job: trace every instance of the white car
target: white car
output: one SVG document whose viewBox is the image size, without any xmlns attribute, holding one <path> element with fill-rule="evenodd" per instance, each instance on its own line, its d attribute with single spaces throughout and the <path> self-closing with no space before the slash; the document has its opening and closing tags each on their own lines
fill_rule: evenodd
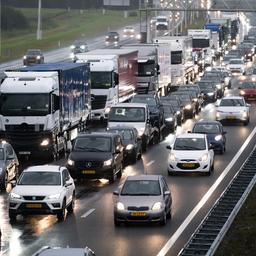
<svg viewBox="0 0 256 256">
<path fill-rule="evenodd" d="M 58 219 L 62 221 L 65 217 L 66 208 L 69 213 L 73 212 L 75 200 L 75 187 L 74 182 L 68 171 L 65 167 L 54 165 L 42 165 L 40 166 L 33 166 L 28 168 L 23 171 L 17 183 L 14 187 L 9 195 L 9 217 L 11 221 L 15 221 L 18 214 L 26 215 L 37 214 L 56 214 Z"/>
<path fill-rule="evenodd" d="M 167 146 L 167 149 L 171 149 L 168 159 L 168 174 L 171 175 L 180 172 L 197 172 L 204 173 L 210 175 L 214 168 L 214 152 L 212 146 L 208 142 L 207 138 L 205 134 L 189 133 L 185 134 L 177 135 L 172 146 Z"/>
<path fill-rule="evenodd" d="M 227 69 L 234 75 L 244 75 L 245 73 L 245 65 L 244 60 L 243 60 L 239 58 L 235 59 L 230 59 L 229 64 L 228 62 Z"/>
<path fill-rule="evenodd" d="M 250 119 L 250 104 L 246 103 L 243 97 L 239 96 L 228 96 L 223 98 L 222 98 L 217 106 L 216 111 L 216 120 L 219 121 L 226 121 L 224 120 L 231 121 L 241 121 L 246 125 L 249 123 Z"/>
</svg>

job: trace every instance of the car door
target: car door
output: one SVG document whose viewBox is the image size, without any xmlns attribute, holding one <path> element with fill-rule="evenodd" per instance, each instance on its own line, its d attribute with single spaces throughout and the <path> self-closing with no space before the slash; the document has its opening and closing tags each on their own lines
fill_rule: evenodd
<svg viewBox="0 0 256 256">
<path fill-rule="evenodd" d="M 167 195 L 164 195 L 164 198 L 166 209 L 170 209 L 171 207 L 172 202 L 171 198 L 171 194 Z M 163 191 L 163 195 L 166 191 L 169 191 L 170 193 L 170 191 L 168 187 L 167 183 L 164 178 L 165 177 L 161 177 L 161 180 L 160 180 Z"/>
<path fill-rule="evenodd" d="M 11 146 L 7 144 L 6 147 L 6 167 L 8 171 L 8 179 L 10 180 L 15 178 L 17 174 L 16 172 L 15 157 L 14 151 Z"/>
<path fill-rule="evenodd" d="M 73 189 L 73 183 L 69 174 L 67 170 L 68 169 L 64 169 L 62 172 L 63 182 L 63 186 L 65 187 L 66 193 L 67 204 L 69 204 L 70 203 L 72 199 Z"/>
</svg>

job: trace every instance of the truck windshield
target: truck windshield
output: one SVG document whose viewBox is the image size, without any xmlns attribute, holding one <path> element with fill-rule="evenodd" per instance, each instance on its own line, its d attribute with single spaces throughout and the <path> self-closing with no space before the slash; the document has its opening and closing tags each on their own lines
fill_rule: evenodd
<svg viewBox="0 0 256 256">
<path fill-rule="evenodd" d="M 207 39 L 193 39 L 192 44 L 194 49 L 195 48 L 205 48 L 210 46 L 210 42 L 209 41 L 211 40 Z"/>
<path fill-rule="evenodd" d="M 0 114 L 4 116 L 44 116 L 50 113 L 50 95 L 41 93 L 39 94 L 1 94 L 0 99 Z"/>
<path fill-rule="evenodd" d="M 154 64 L 152 63 L 138 63 L 138 76 L 152 76 L 153 73 L 154 75 Z"/>
<path fill-rule="evenodd" d="M 171 64 L 182 64 L 182 51 L 172 51 L 171 54 Z"/>
<path fill-rule="evenodd" d="M 141 107 L 112 107 L 109 114 L 109 118 L 108 118 L 110 122 L 145 122 L 145 109 Z"/>
<path fill-rule="evenodd" d="M 108 89 L 112 87 L 112 77 L 111 72 L 91 72 L 91 88 L 94 89 Z"/>
</svg>

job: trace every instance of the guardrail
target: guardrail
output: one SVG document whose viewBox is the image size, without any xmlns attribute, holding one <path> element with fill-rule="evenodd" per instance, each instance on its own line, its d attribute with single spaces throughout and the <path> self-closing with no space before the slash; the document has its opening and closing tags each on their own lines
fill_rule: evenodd
<svg viewBox="0 0 256 256">
<path fill-rule="evenodd" d="M 243 204 L 256 182 L 256 146 L 252 152 L 238 172 L 228 185 L 226 189 L 215 203 L 196 230 L 192 235 L 189 240 L 183 248 L 179 253 L 179 256 L 203 255 L 210 256 L 214 255 L 214 254 L 225 235 Z"/>
</svg>

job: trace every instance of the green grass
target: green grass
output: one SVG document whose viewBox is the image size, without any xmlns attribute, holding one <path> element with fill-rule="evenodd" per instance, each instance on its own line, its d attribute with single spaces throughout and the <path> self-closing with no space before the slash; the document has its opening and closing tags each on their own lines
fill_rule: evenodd
<svg viewBox="0 0 256 256">
<path fill-rule="evenodd" d="M 25 30 L 14 30 L 6 32 L 2 30 L 1 51 L 0 62 L 1 62 L 17 58 L 21 58 L 28 48 L 39 48 L 45 51 L 48 50 L 69 45 L 72 41 L 78 38 L 88 38 L 100 35 L 108 30 L 113 30 L 128 24 L 134 23 L 138 21 L 138 17 L 129 17 L 125 19 L 123 11 L 107 11 L 105 15 L 103 15 L 101 10 L 84 10 L 82 14 L 79 10 L 73 10 L 69 11 L 62 9 L 42 9 L 42 22 L 43 40 L 36 40 L 37 20 L 37 9 L 28 9 L 22 8 L 21 11 L 29 20 L 30 28 Z"/>
<path fill-rule="evenodd" d="M 254 187 L 246 201 L 244 205 L 236 217 L 230 229 L 227 233 L 214 256 L 222 256 L 226 255 L 237 256 L 248 256 L 255 255 L 256 247 L 255 239 L 256 235 L 256 209 L 255 205 L 256 199 L 256 187 Z"/>
</svg>

